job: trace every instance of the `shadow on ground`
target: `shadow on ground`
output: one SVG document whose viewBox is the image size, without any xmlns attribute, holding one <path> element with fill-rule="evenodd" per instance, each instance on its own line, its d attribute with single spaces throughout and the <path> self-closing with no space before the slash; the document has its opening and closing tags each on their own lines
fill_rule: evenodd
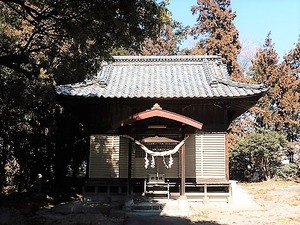
<svg viewBox="0 0 300 225">
<path fill-rule="evenodd" d="M 221 224 L 214 221 L 210 221 L 206 218 L 200 218 L 196 222 L 182 217 L 172 216 L 150 216 L 132 215 L 126 216 L 126 213 L 122 210 L 112 210 L 109 214 L 107 209 L 103 210 L 103 205 L 96 205 L 92 204 L 86 205 L 66 203 L 58 205 L 50 209 L 39 210 L 35 213 L 31 215 L 25 214 L 15 209 L 6 208 L 6 209 L 0 208 L 0 225 L 12 225 L 16 224 L 21 225 L 41 225 L 39 224 L 48 225 L 97 225 L 101 224 L 106 225 L 224 225 L 226 224 Z"/>
<path fill-rule="evenodd" d="M 198 218 L 196 222 L 189 220 L 179 215 L 180 209 L 177 214 L 169 216 L 159 216 L 161 211 L 155 208 L 153 212 L 158 212 L 157 216 L 151 212 L 150 214 L 144 213 L 142 217 L 141 215 L 130 214 L 131 211 L 124 210 L 122 201 L 114 201 L 114 199 L 110 199 L 110 203 L 104 202 L 92 202 L 72 201 L 53 205 L 49 204 L 41 205 L 34 205 L 33 202 L 20 200 L 12 203 L 6 199 L 5 204 L 0 204 L 0 225 L 16 225 L 14 224 L 23 225 L 73 225 L 97 225 L 101 224 L 106 225 L 181 225 L 226 225 L 211 221 L 206 216 Z M 153 200 L 146 201 L 148 207 L 154 205 L 162 208 L 167 206 L 163 203 L 161 204 L 157 201 Z M 178 202 L 176 206 L 178 208 Z"/>
<path fill-rule="evenodd" d="M 214 221 L 201 221 L 193 222 L 187 219 L 178 217 L 170 217 L 152 216 L 132 216 L 128 217 L 124 224 L 125 225 L 224 225 L 226 224 L 221 224 Z"/>
</svg>

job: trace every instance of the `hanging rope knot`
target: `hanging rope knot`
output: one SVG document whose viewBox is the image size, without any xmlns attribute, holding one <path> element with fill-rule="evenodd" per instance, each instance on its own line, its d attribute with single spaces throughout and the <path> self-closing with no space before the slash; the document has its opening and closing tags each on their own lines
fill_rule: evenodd
<svg viewBox="0 0 300 225">
<path fill-rule="evenodd" d="M 138 145 L 145 151 L 146 155 L 144 159 L 145 159 L 145 168 L 147 169 L 149 165 L 148 154 L 152 156 L 151 163 L 151 168 L 155 168 L 155 158 L 153 157 L 163 157 L 163 162 L 166 168 L 171 168 L 171 167 L 173 164 L 173 159 L 172 155 L 178 152 L 188 138 L 188 136 L 174 147 L 174 148 L 170 150 L 164 151 L 159 152 L 153 151 L 149 149 L 144 145 L 142 143 L 127 135 L 121 135 L 121 137 L 125 137 L 131 140 L 137 145 Z M 165 161 L 165 156 L 170 156 L 169 158 L 169 162 L 168 165 Z"/>
<path fill-rule="evenodd" d="M 169 167 L 170 169 L 173 164 L 173 160 L 172 155 L 170 155 L 169 160 L 169 165 L 168 165 Z"/>
<path fill-rule="evenodd" d="M 155 168 L 155 160 L 154 156 L 152 156 L 151 163 L 151 168 Z"/>
<path fill-rule="evenodd" d="M 146 155 L 144 159 L 145 159 L 145 169 L 147 169 L 149 165 L 148 154 L 146 152 Z"/>
</svg>

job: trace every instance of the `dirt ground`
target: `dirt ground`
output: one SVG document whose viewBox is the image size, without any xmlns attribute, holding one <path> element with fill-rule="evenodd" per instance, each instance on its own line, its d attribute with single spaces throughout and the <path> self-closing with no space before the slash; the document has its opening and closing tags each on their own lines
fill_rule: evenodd
<svg viewBox="0 0 300 225">
<path fill-rule="evenodd" d="M 35 225 L 39 224 L 52 225 L 52 224 L 59 225 L 112 225 L 149 225 L 205 225 L 231 225 L 235 224 L 242 225 L 296 225 L 300 224 L 300 183 L 276 181 L 266 181 L 268 182 L 245 184 L 240 184 L 252 197 L 258 207 L 233 207 L 224 203 L 211 203 L 205 206 L 202 203 L 193 205 L 190 210 L 190 215 L 185 218 L 175 217 L 144 217 L 136 218 L 132 217 L 126 218 L 123 213 L 118 214 L 118 210 L 112 217 L 109 212 L 109 208 L 103 208 L 103 206 L 97 206 L 87 211 L 87 208 L 80 205 L 76 205 L 69 203 L 56 207 L 57 211 L 44 209 L 38 210 L 35 214 L 28 217 L 17 211 L 6 209 L 0 211 L 0 225 L 4 224 Z M 106 212 L 101 214 L 99 211 Z"/>
<path fill-rule="evenodd" d="M 300 184 L 293 182 L 271 181 L 267 181 L 262 183 L 240 184 L 252 197 L 257 204 L 262 207 L 259 209 L 236 209 L 238 208 L 224 210 L 223 208 L 210 208 L 199 211 L 194 209 L 195 214 L 189 218 L 190 224 L 201 225 L 207 224 L 208 225 L 230 225 L 234 224 L 249 225 L 300 225 Z"/>
</svg>

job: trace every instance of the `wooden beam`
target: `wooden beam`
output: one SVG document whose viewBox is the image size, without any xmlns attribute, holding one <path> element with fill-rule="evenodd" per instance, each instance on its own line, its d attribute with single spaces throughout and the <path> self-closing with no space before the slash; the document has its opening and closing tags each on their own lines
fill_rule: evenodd
<svg viewBox="0 0 300 225">
<path fill-rule="evenodd" d="M 123 121 L 122 120 L 120 124 L 117 125 L 120 127 L 125 126 L 134 122 L 154 117 L 160 117 L 176 121 L 194 127 L 198 129 L 202 129 L 203 124 L 195 120 L 185 116 L 172 112 L 165 110 L 164 110 L 157 104 L 155 104 L 152 108 L 151 110 L 147 110 L 136 114 Z"/>
</svg>

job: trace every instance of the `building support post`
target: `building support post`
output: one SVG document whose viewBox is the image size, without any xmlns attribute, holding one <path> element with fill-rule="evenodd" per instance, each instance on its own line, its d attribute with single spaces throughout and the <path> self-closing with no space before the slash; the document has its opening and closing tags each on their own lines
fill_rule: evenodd
<svg viewBox="0 0 300 225">
<path fill-rule="evenodd" d="M 184 144 L 181 149 L 181 184 L 180 197 L 185 197 L 185 181 L 186 175 L 185 171 L 186 167 L 185 169 L 186 157 L 185 144 Z"/>
<path fill-rule="evenodd" d="M 180 196 L 178 200 L 178 210 L 182 213 L 189 213 L 189 205 L 186 194 L 185 189 L 186 189 L 185 185 L 186 171 L 186 165 L 185 167 L 186 161 L 186 149 L 185 144 L 184 144 L 181 149 L 181 181 Z"/>
<path fill-rule="evenodd" d="M 228 142 L 228 134 L 226 131 L 225 138 L 225 177 L 228 182 L 229 180 L 229 159 Z M 224 108 L 224 127 L 225 125 L 224 129 L 227 130 L 228 128 L 229 123 L 228 122 L 228 109 L 229 105 L 226 105 Z"/>
<path fill-rule="evenodd" d="M 128 171 L 127 188 L 127 194 L 129 197 L 132 193 L 132 173 L 131 175 L 132 169 L 132 143 L 133 142 L 129 141 L 128 148 Z"/>
</svg>

